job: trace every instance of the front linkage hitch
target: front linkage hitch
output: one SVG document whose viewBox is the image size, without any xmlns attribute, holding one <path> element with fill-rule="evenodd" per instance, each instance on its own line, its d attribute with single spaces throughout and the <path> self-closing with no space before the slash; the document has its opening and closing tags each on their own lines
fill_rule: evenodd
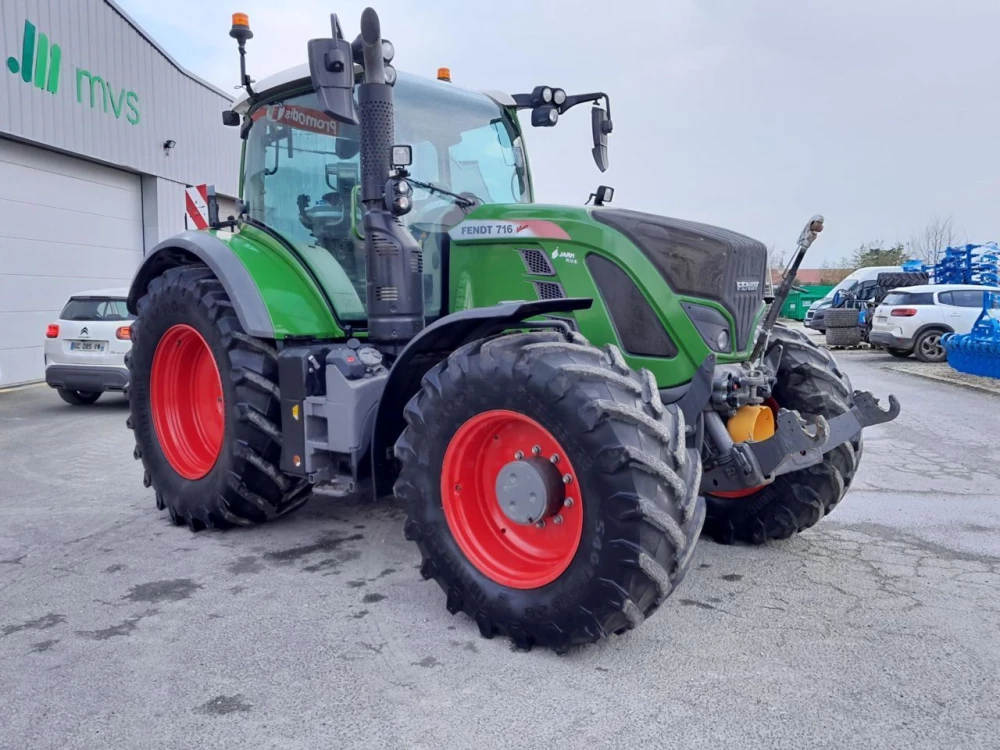
<svg viewBox="0 0 1000 750">
<path fill-rule="evenodd" d="M 762 441 L 734 444 L 717 412 L 706 413 L 706 428 L 715 444 L 723 449 L 723 459 L 714 468 L 705 470 L 702 487 L 711 487 L 713 492 L 732 492 L 767 484 L 779 475 L 803 469 L 822 462 L 824 454 L 857 436 L 864 428 L 894 420 L 900 412 L 900 405 L 895 396 L 889 395 L 889 410 L 883 410 L 870 392 L 854 391 L 854 404 L 851 410 L 830 420 L 820 416 L 812 424 L 802 419 L 797 412 L 781 409 L 778 414 L 774 436 Z"/>
<path fill-rule="evenodd" d="M 889 394 L 889 409 L 884 411 L 870 392 L 854 391 L 852 409 L 831 419 L 819 416 L 812 422 L 805 421 L 798 412 L 779 409 L 776 416 L 774 434 L 765 440 L 735 444 L 730 436 L 719 412 L 710 409 L 705 412 L 705 429 L 717 452 L 716 464 L 704 472 L 702 486 L 711 492 L 737 492 L 770 483 L 777 476 L 822 463 L 824 454 L 855 438 L 864 428 L 894 420 L 900 412 L 899 401 Z M 824 217 L 816 214 L 806 224 L 798 239 L 796 252 L 785 271 L 781 282 L 762 325 L 749 362 L 757 365 L 750 369 L 760 377 L 760 371 L 777 375 L 783 354 L 782 344 L 769 345 L 781 309 L 793 286 L 798 269 L 808 250 L 824 227 Z"/>
</svg>

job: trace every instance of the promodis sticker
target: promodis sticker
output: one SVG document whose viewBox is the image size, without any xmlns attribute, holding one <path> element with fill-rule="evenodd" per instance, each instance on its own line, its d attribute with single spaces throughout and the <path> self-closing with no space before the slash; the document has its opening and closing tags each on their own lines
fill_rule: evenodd
<svg viewBox="0 0 1000 750">
<path fill-rule="evenodd" d="M 255 111 L 251 118 L 256 122 L 262 119 L 297 129 L 326 135 L 335 136 L 339 134 L 339 123 L 320 111 L 305 107 L 283 104 L 276 104 L 263 107 Z"/>
</svg>

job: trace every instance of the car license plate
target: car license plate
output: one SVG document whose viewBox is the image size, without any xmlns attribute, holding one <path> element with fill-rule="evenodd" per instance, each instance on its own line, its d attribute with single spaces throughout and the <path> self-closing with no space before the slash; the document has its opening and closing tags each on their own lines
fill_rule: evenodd
<svg viewBox="0 0 1000 750">
<path fill-rule="evenodd" d="M 104 352 L 106 347 L 106 342 L 82 341 L 70 341 L 70 351 L 99 352 Z"/>
</svg>

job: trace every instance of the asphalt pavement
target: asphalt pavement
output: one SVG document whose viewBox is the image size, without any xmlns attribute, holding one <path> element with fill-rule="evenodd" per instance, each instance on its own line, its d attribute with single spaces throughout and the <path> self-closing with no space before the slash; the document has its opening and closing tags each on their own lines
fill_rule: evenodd
<svg viewBox="0 0 1000 750">
<path fill-rule="evenodd" d="M 904 411 L 896 422 L 867 430 L 864 460 L 853 490 L 831 516 L 801 536 L 760 549 L 700 543 L 686 581 L 657 614 L 637 630 L 560 656 L 545 651 L 515 652 L 506 639 L 482 640 L 473 621 L 446 613 L 443 592 L 419 577 L 417 549 L 403 539 L 401 508 L 316 497 L 304 511 L 271 525 L 219 534 L 172 527 L 142 484 L 121 397 L 105 397 L 92 407 L 71 407 L 44 386 L 0 394 L 0 748 L 472 748 L 996 748 L 1000 734 L 1000 504 L 1000 398 L 879 368 L 889 357 L 867 351 L 837 353 L 857 387 L 898 395 Z"/>
</svg>

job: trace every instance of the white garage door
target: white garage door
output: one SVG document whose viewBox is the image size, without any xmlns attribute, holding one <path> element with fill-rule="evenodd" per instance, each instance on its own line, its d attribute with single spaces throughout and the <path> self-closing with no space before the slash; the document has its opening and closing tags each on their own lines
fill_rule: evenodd
<svg viewBox="0 0 1000 750">
<path fill-rule="evenodd" d="M 43 343 L 46 325 L 54 320 L 70 295 L 88 289 L 127 286 L 142 256 L 142 206 L 139 176 L 39 148 L 0 138 L 0 387 L 44 378 Z"/>
</svg>

